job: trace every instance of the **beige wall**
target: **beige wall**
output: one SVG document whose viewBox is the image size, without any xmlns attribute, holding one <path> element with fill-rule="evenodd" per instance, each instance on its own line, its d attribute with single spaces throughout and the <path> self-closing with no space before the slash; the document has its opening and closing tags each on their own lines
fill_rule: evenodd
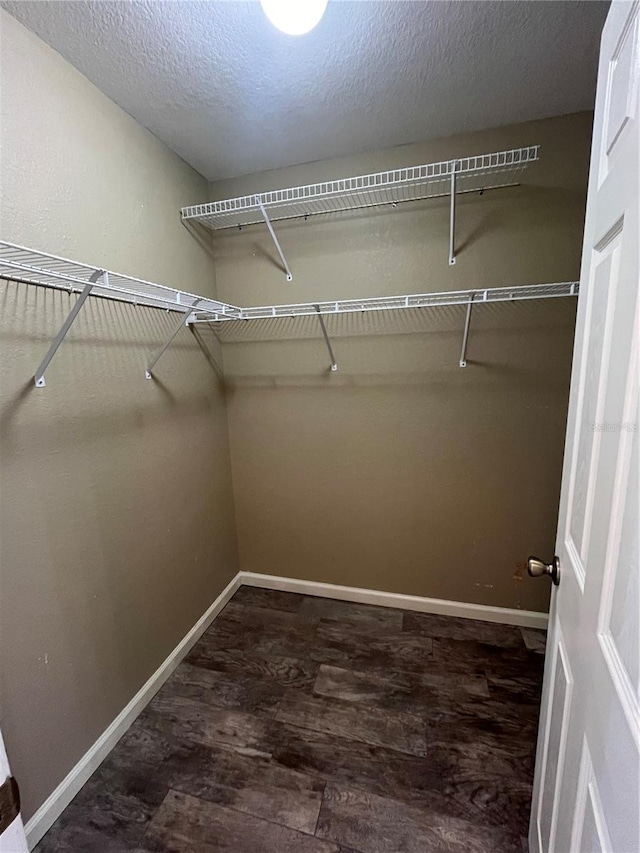
<svg viewBox="0 0 640 853">
<path fill-rule="evenodd" d="M 338 374 L 327 373 L 327 356 L 313 317 L 245 327 L 243 343 L 230 341 L 224 348 L 240 563 L 243 570 L 485 604 L 545 611 L 548 604 L 548 584 L 523 577 L 523 564 L 529 554 L 553 555 L 575 310 L 573 299 L 477 307 L 474 314 L 466 370 L 457 366 L 465 311 L 455 308 L 391 316 L 354 316 L 329 325 L 339 365 Z M 447 265 L 448 207 L 445 199 L 417 205 L 279 224 L 278 231 L 295 279 L 287 284 L 263 227 L 234 231 L 216 241 L 216 274 L 220 298 L 243 305 L 529 284 L 578 278 L 590 141 L 591 114 L 579 114 L 330 162 L 316 163 L 213 185 L 212 196 L 218 198 L 382 169 L 540 143 L 542 160 L 529 169 L 524 186 L 461 197 L 458 212 L 459 257 L 454 268 Z"/>
<path fill-rule="evenodd" d="M 144 360 L 166 337 L 176 315 L 102 300 L 89 300 L 49 369 L 46 390 L 34 390 L 32 375 L 74 300 L 66 293 L 0 281 L 2 350 L 0 380 L 0 603 L 1 705 L 0 724 L 23 797 L 23 814 L 30 816 L 172 650 L 238 570 L 224 395 L 213 365 L 188 331 L 182 332 L 158 365 L 156 382 L 143 379 Z M 197 174 L 14 19 L 2 11 L 1 238 L 205 294 L 214 294 L 212 260 L 180 223 L 179 207 L 206 197 L 207 185 Z"/>
</svg>

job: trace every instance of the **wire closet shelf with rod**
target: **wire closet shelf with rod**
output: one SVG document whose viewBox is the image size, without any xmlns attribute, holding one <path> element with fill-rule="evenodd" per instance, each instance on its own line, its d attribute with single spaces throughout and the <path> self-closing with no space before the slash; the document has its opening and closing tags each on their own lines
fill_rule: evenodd
<svg viewBox="0 0 640 853">
<path fill-rule="evenodd" d="M 76 301 L 43 359 L 34 372 L 35 385 L 39 388 L 45 387 L 45 373 L 86 300 L 90 297 L 111 299 L 136 305 L 158 308 L 175 313 L 177 317 L 170 334 L 160 348 L 148 358 L 144 371 L 147 379 L 151 379 L 156 364 L 183 327 L 194 327 L 202 323 L 216 326 L 270 321 L 290 317 L 317 316 L 329 355 L 331 370 L 337 370 L 337 362 L 324 320 L 326 316 L 363 314 L 371 312 L 391 312 L 424 309 L 447 305 L 461 305 L 467 308 L 459 366 L 465 367 L 472 306 L 489 303 L 577 296 L 579 283 L 575 281 L 459 291 L 425 293 L 307 303 L 278 304 L 244 308 L 187 292 L 67 259 L 0 240 L 0 278 L 30 285 L 55 289 L 78 294 Z"/>
<path fill-rule="evenodd" d="M 517 186 L 529 164 L 538 160 L 540 147 L 532 146 L 470 156 L 312 184 L 256 193 L 181 208 L 182 221 L 187 224 L 195 223 L 214 232 L 264 223 L 268 229 L 288 280 L 293 280 L 293 274 L 273 225 L 274 222 L 299 218 L 303 219 L 344 211 L 365 210 L 377 207 L 449 196 L 449 264 L 456 264 L 455 230 L 456 218 L 456 195 Z"/>
</svg>

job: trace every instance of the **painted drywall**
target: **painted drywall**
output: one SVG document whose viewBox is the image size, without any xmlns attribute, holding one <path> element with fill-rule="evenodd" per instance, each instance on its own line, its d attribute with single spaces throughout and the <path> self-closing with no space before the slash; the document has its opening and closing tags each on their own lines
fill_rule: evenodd
<svg viewBox="0 0 640 853">
<path fill-rule="evenodd" d="M 473 317 L 466 370 L 458 367 L 465 309 L 458 307 L 390 315 L 355 315 L 328 322 L 339 366 L 337 374 L 328 371 L 328 357 L 314 317 L 223 329 L 234 488 L 241 568 L 247 571 L 475 603 L 543 611 L 548 607 L 548 582 L 527 579 L 524 567 L 529 553 L 553 556 L 575 313 L 573 298 L 476 307 Z M 538 143 L 542 158 L 528 170 L 524 185 L 459 198 L 456 266 L 447 265 L 448 201 L 444 199 L 363 213 L 338 214 L 278 225 L 278 232 L 295 280 L 287 284 L 264 227 L 237 229 L 215 240 L 218 296 L 236 304 L 264 304 L 527 284 L 578 279 L 592 115 L 584 113 L 270 173 L 212 185 L 213 199 Z"/>
<path fill-rule="evenodd" d="M 175 322 L 175 314 L 98 299 L 88 301 L 48 371 L 46 389 L 35 390 L 32 375 L 76 297 L 62 292 L 0 281 L 2 358 L 0 372 L 0 584 L 1 726 L 13 770 L 21 786 L 24 816 L 27 820 L 184 636 L 238 570 L 225 406 L 212 338 L 200 340 L 184 329 L 159 363 L 155 382 L 143 379 L 147 356 L 160 346 Z M 180 225 L 179 206 L 206 196 L 206 181 L 107 98 L 50 48 L 2 11 L 1 222 L 2 239 L 213 296 L 213 267 L 209 253 Z"/>
</svg>

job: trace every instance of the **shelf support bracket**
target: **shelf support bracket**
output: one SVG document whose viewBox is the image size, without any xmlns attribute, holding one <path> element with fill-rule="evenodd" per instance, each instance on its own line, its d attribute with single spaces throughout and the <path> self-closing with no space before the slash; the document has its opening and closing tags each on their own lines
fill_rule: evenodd
<svg viewBox="0 0 640 853">
<path fill-rule="evenodd" d="M 456 263 L 455 248 L 455 232 L 456 210 L 456 185 L 457 181 L 456 170 L 457 161 L 452 161 L 451 167 L 450 190 L 450 223 L 449 246 L 449 265 L 453 265 Z"/>
<path fill-rule="evenodd" d="M 330 356 L 331 364 L 330 370 L 334 372 L 338 370 L 338 367 L 327 330 L 319 305 L 317 303 L 315 307 L 325 342 Z"/>
<path fill-rule="evenodd" d="M 46 370 L 64 339 L 91 292 L 95 284 L 100 277 L 104 277 L 105 282 L 108 286 L 108 273 L 103 270 L 96 270 L 90 277 L 87 283 L 76 301 L 47 353 L 35 372 L 34 377 L 35 385 L 38 389 L 46 386 L 45 375 Z"/>
<path fill-rule="evenodd" d="M 473 303 L 473 298 L 468 302 L 463 335 L 461 353 L 459 363 L 459 367 L 463 368 L 467 366 L 466 355 L 470 326 Z"/>
<path fill-rule="evenodd" d="M 203 300 L 197 298 L 185 313 L 181 313 L 179 323 L 175 325 L 169 337 L 159 350 L 154 354 L 145 371 L 145 379 L 152 379 L 152 371 L 160 358 L 164 353 L 182 328 L 188 324 L 189 319 L 197 305 Z"/>
<path fill-rule="evenodd" d="M 294 279 L 290 269 L 283 252 L 278 239 L 263 203 L 258 195 L 256 198 L 257 203 L 276 249 L 286 273 L 286 280 L 290 282 Z"/>
</svg>

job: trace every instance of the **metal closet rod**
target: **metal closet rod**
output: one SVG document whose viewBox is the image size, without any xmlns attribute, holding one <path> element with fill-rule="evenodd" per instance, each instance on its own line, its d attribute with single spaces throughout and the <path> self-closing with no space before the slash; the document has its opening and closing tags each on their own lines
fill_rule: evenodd
<svg viewBox="0 0 640 853">
<path fill-rule="evenodd" d="M 76 262 L 0 240 L 0 278 L 11 279 L 25 283 L 77 293 L 79 296 L 34 375 L 35 387 L 45 387 L 45 372 L 89 296 L 94 296 L 178 312 L 180 317 L 167 339 L 146 365 L 145 376 L 149 380 L 157 362 L 183 327 L 200 323 L 219 324 L 223 322 L 261 320 L 313 315 L 317 316 L 330 357 L 331 371 L 337 371 L 337 363 L 324 320 L 325 315 L 421 308 L 451 305 L 466 305 L 467 309 L 460 362 L 461 367 L 466 367 L 466 352 L 473 304 L 578 295 L 579 282 L 570 282 L 420 294 L 242 308 L 222 302 Z"/>
</svg>

